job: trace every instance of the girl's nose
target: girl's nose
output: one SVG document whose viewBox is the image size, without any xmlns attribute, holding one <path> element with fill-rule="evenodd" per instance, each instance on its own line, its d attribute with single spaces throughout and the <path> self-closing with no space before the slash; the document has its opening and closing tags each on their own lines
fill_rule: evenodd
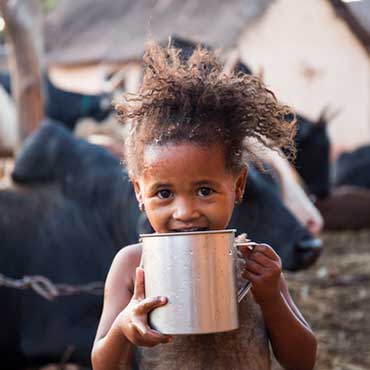
<svg viewBox="0 0 370 370">
<path fill-rule="evenodd" d="M 189 200 L 178 200 L 175 205 L 175 209 L 173 213 L 173 218 L 178 221 L 187 222 L 198 219 L 200 217 L 200 213 L 199 211 L 193 202 Z"/>
</svg>

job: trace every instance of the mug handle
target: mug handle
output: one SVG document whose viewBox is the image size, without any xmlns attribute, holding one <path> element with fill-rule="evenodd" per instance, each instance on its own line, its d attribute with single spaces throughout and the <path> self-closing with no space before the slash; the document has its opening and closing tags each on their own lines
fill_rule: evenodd
<svg viewBox="0 0 370 370">
<path fill-rule="evenodd" d="M 141 255 L 139 265 L 138 267 L 142 268 L 143 270 L 144 268 L 143 253 L 141 253 Z"/>
<path fill-rule="evenodd" d="M 238 296 L 237 294 L 238 302 L 239 303 L 242 301 L 249 291 L 252 285 L 251 282 L 247 281 L 245 285 L 241 288 L 238 291 Z M 237 242 L 233 244 L 237 250 L 237 254 L 239 255 L 241 253 L 239 249 L 239 247 L 243 246 L 247 246 L 252 252 L 256 243 Z"/>
</svg>

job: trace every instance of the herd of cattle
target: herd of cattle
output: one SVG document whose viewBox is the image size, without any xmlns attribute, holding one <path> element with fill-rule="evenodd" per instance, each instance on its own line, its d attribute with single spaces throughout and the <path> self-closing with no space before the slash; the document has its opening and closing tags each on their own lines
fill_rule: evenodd
<svg viewBox="0 0 370 370">
<path fill-rule="evenodd" d="M 12 175 L 13 185 L 0 191 L 0 224 L 1 246 L 0 274 L 16 279 L 26 276 L 41 275 L 56 283 L 79 285 L 104 280 L 113 257 L 120 248 L 137 241 L 139 233 L 152 231 L 144 215 L 140 213 L 131 183 L 119 159 L 105 149 L 74 136 L 72 130 L 79 115 L 90 115 L 100 119 L 106 116 L 109 109 L 103 102 L 106 96 L 87 96 L 59 91 L 49 80 L 47 110 L 49 116 L 35 133 L 27 139 L 17 155 Z M 68 347 L 73 347 L 70 360 L 88 365 L 91 346 L 102 306 L 102 297 L 86 294 L 59 297 L 53 301 L 48 301 L 31 290 L 19 290 L 0 286 L 0 317 L 2 330 L 0 336 L 0 369 L 20 369 L 27 365 L 49 361 L 59 361 Z M 319 210 L 328 214 L 343 199 L 348 199 L 348 205 L 353 207 L 353 197 L 358 197 L 362 223 L 356 222 L 353 227 L 370 226 L 370 200 L 367 191 L 370 187 L 370 145 L 340 156 L 335 166 L 334 177 L 330 175 L 330 146 L 324 119 L 315 124 L 300 116 L 297 139 L 298 155 L 295 165 L 308 193 L 316 198 Z M 282 199 L 279 183 L 271 171 L 264 173 L 253 167 L 249 171 L 248 184 L 243 203 L 236 208 L 230 226 L 242 232 L 246 231 L 251 239 L 270 243 L 281 256 L 285 270 L 296 271 L 312 265 L 319 257 L 322 247 L 320 239 L 292 213 Z M 88 110 L 80 108 L 87 100 L 91 103 Z M 3 75 L 2 82 L 8 90 L 7 77 Z M 333 207 L 332 196 L 339 197 Z M 369 201 L 369 208 L 364 207 L 365 198 Z"/>
</svg>

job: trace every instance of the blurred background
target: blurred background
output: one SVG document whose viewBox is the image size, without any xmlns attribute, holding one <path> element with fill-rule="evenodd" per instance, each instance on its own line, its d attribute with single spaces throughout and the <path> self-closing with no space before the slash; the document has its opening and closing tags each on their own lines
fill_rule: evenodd
<svg viewBox="0 0 370 370">
<path fill-rule="evenodd" d="M 233 225 L 258 241 L 260 237 L 277 246 L 293 296 L 317 335 L 319 346 L 317 370 L 370 370 L 370 79 L 370 0 L 202 0 L 26 0 L 0 0 L 0 246 L 3 259 L 0 263 L 0 300 L 7 303 L 0 310 L 5 330 L 0 336 L 0 368 L 88 369 L 90 350 L 102 304 L 102 284 L 111 261 L 118 249 L 136 240 L 140 232 L 150 230 L 145 217 L 138 212 L 130 184 L 122 178 L 123 146 L 128 125 L 117 122 L 112 103 L 123 92 L 137 92 L 142 76 L 142 57 L 148 40 L 153 39 L 164 45 L 170 44 L 191 54 L 195 47 L 201 44 L 218 52 L 227 69 L 259 76 L 278 99 L 296 110 L 298 120 L 297 159 L 291 163 L 283 156 L 261 152 L 261 158 L 273 171 L 272 179 L 254 169 L 250 179 L 254 193 L 246 194 L 246 204 L 234 214 Z M 260 209 L 276 209 L 276 217 L 267 217 Z M 269 198 L 257 194 L 267 186 L 272 191 Z"/>
</svg>

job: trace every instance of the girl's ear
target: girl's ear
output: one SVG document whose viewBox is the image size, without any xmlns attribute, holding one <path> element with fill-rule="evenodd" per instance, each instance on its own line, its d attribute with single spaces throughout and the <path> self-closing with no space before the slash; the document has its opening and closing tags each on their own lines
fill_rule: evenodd
<svg viewBox="0 0 370 370">
<path fill-rule="evenodd" d="M 139 204 L 143 203 L 142 191 L 141 190 L 140 186 L 139 181 L 135 179 L 131 179 L 132 182 L 134 187 L 136 198 Z"/>
<path fill-rule="evenodd" d="M 246 185 L 247 176 L 248 174 L 248 169 L 246 165 L 240 172 L 238 176 L 237 175 L 235 190 L 235 200 L 238 205 L 242 201 Z"/>
</svg>

